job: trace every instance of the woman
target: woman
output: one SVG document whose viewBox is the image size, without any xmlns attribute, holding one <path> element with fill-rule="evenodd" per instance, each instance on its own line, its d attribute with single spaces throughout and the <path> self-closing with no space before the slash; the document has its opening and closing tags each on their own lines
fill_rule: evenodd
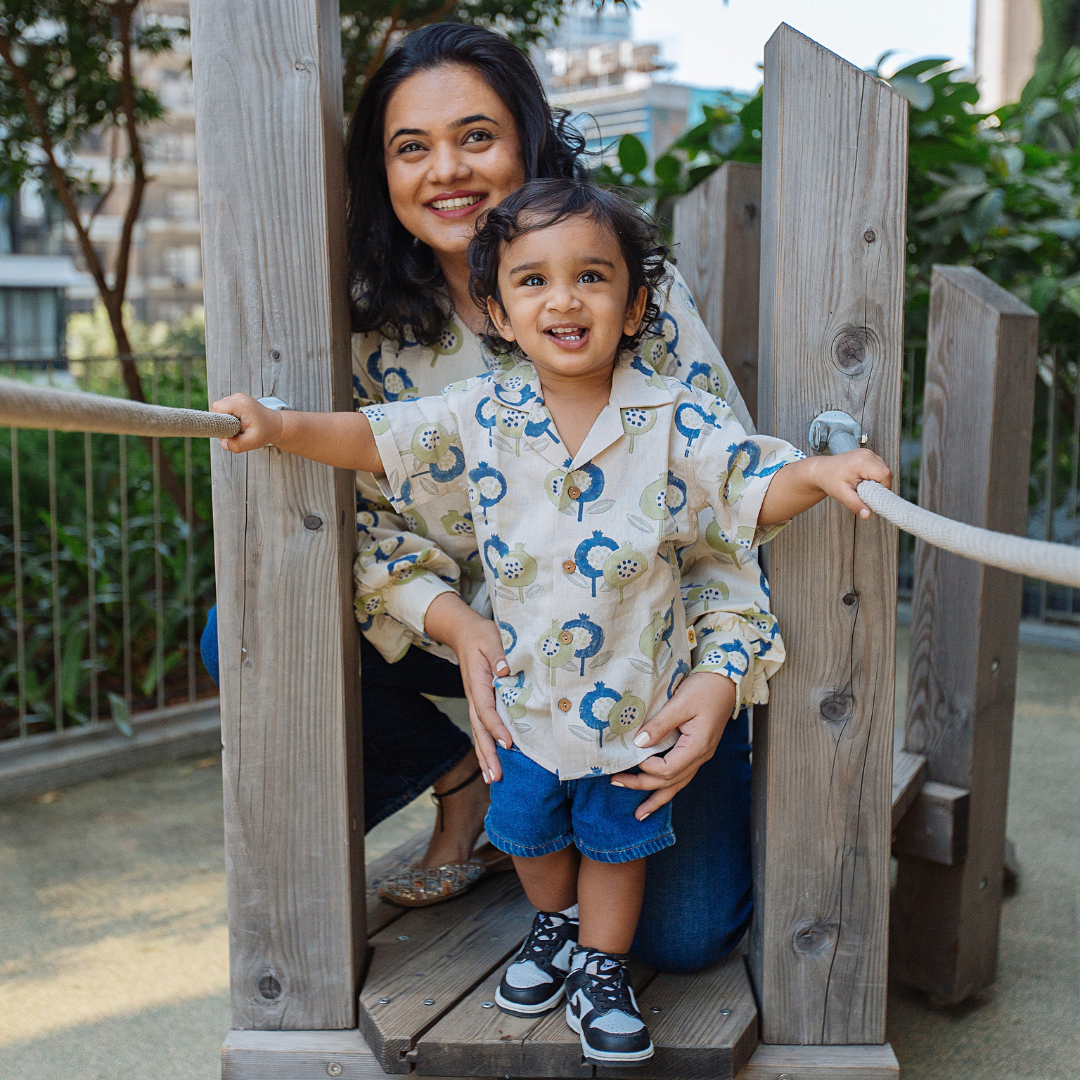
<svg viewBox="0 0 1080 1080">
<path fill-rule="evenodd" d="M 368 82 L 351 122 L 347 157 L 354 381 L 357 403 L 438 393 L 448 383 L 480 374 L 497 361 L 484 354 L 477 337 L 484 318 L 469 300 L 466 248 L 479 216 L 533 177 L 582 175 L 583 141 L 547 103 L 538 77 L 523 52 L 495 33 L 461 24 L 435 24 L 409 35 Z M 398 903 L 421 905 L 458 895 L 486 873 L 482 852 L 474 854 L 488 800 L 468 739 L 424 695 L 469 696 L 456 667 L 426 633 L 450 606 L 439 598 L 455 589 L 483 611 L 482 572 L 470 521 L 490 494 L 479 476 L 470 506 L 427 502 L 421 514 L 395 515 L 369 475 L 357 474 L 357 615 L 361 625 L 366 825 L 369 829 L 432 785 L 440 805 L 437 826 L 423 860 L 384 881 L 381 894 Z M 750 919 L 749 752 L 746 709 L 730 722 L 714 708 L 708 672 L 689 676 L 648 727 L 655 739 L 679 726 L 683 736 L 666 757 L 647 759 L 639 775 L 618 777 L 627 786 L 654 790 L 646 810 L 672 799 L 678 843 L 650 860 L 646 899 L 634 951 L 664 970 L 694 970 L 722 956 L 738 942 Z M 768 608 L 767 587 L 755 560 L 710 548 L 705 535 L 681 562 L 684 602 L 698 639 L 695 658 L 708 648 L 724 651 L 743 706 L 766 699 L 765 680 L 784 658 Z M 677 273 L 661 316 L 636 360 L 725 396 L 745 427 L 752 429 L 747 412 Z M 737 586 L 720 587 L 714 567 L 737 561 Z M 505 652 L 533 646 L 504 626 Z M 582 664 L 598 662 L 585 640 L 575 643 Z M 475 738 L 493 745 L 473 713 Z M 494 417 L 487 418 L 492 440 L 504 438 Z M 578 510 L 587 511 L 587 487 Z M 432 473 L 449 463 L 432 461 Z"/>
</svg>

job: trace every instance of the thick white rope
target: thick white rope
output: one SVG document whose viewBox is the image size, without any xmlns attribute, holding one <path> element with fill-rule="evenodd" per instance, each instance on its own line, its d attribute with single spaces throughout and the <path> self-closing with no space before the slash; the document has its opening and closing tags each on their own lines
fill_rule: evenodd
<svg viewBox="0 0 1080 1080">
<path fill-rule="evenodd" d="M 858 486 L 858 494 L 870 509 L 895 525 L 937 547 L 979 562 L 1013 572 L 1072 587 L 1080 587 L 1080 548 L 1004 534 L 960 523 L 933 513 L 906 501 L 874 481 L 864 480 Z"/>
<path fill-rule="evenodd" d="M 240 421 L 234 416 L 188 409 L 172 408 L 95 394 L 59 390 L 10 379 L 0 379 L 0 427 L 9 427 L 157 437 L 191 437 L 228 438 L 240 433 Z"/>
</svg>

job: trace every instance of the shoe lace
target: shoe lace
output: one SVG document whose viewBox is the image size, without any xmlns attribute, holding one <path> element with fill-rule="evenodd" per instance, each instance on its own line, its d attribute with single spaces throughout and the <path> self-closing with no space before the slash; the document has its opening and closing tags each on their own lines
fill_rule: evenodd
<svg viewBox="0 0 1080 1080">
<path fill-rule="evenodd" d="M 589 995 L 595 1007 L 602 1011 L 618 1010 L 631 1013 L 636 1012 L 631 995 L 627 967 L 623 964 L 603 957 L 596 963 L 587 963 L 584 970 L 589 979 Z"/>
<path fill-rule="evenodd" d="M 518 954 L 517 961 L 532 960 L 550 960 L 565 942 L 569 920 L 561 916 L 553 916 L 541 913 L 535 917 L 532 929 Z"/>
</svg>

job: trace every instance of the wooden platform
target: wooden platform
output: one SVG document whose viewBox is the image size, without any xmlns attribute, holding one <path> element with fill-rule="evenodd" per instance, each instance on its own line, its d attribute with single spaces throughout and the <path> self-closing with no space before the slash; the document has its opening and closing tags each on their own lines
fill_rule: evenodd
<svg viewBox="0 0 1080 1080">
<path fill-rule="evenodd" d="M 635 991 L 656 1045 L 656 1055 L 646 1065 L 629 1069 L 595 1068 L 583 1062 L 579 1039 L 567 1028 L 561 1008 L 543 1018 L 528 1020 L 507 1016 L 492 1004 L 494 992 L 505 963 L 515 953 L 527 933 L 534 913 L 513 873 L 496 874 L 459 899 L 428 908 L 404 910 L 373 898 L 380 878 L 422 851 L 426 837 L 420 835 L 368 867 L 368 920 L 371 961 L 359 998 L 359 1025 L 367 1045 L 384 1072 L 427 1076 L 528 1077 L 626 1077 L 635 1080 L 729 1080 L 746 1064 L 757 1045 L 757 1012 L 743 957 L 733 956 L 691 976 L 662 974 L 639 964 L 634 969 Z"/>
</svg>

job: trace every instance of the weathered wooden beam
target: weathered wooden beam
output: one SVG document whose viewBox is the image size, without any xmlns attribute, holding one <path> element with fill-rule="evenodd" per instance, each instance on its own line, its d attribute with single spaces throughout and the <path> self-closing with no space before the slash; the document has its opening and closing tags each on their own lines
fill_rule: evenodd
<svg viewBox="0 0 1080 1080">
<path fill-rule="evenodd" d="M 903 750 L 903 734 L 897 730 L 894 735 L 891 824 L 894 832 L 918 794 L 925 780 L 927 768 L 926 757 Z"/>
<path fill-rule="evenodd" d="M 828 500 L 795 520 L 771 545 L 772 601 L 788 651 L 788 662 L 772 680 L 767 718 L 755 709 L 754 769 L 755 910 L 750 955 L 761 1010 L 763 1042 L 778 1044 L 882 1044 L 885 1034 L 896 587 L 896 530 L 879 518 L 861 521 Z M 898 472 L 906 195 L 907 103 L 887 86 L 783 24 L 765 47 L 759 384 L 759 425 L 806 449 L 808 426 L 823 409 L 843 409 L 860 421 L 873 448 Z"/>
<path fill-rule="evenodd" d="M 351 567 L 356 544 L 351 476 L 270 448 L 237 457 L 212 446 L 233 1028 L 338 1029 L 356 1025 L 356 993 L 365 952 L 363 842 L 357 677 L 357 629 L 352 612 Z M 191 14 L 210 399 L 238 391 L 277 396 L 299 410 L 345 410 L 351 407 L 344 217 L 340 27 L 337 0 L 280 0 L 272 6 L 193 0 Z"/>
<path fill-rule="evenodd" d="M 951 866 L 901 853 L 892 925 L 892 963 L 896 976 L 942 1002 L 959 1002 L 993 982 L 996 971 L 1022 583 L 1019 577 L 935 549 L 918 541 L 916 548 L 905 748 L 927 756 L 929 779 L 970 791 L 967 859 Z M 1025 531 L 1037 340 L 1037 315 L 1029 308 L 971 267 L 935 267 L 931 288 L 919 505 L 971 525 L 1022 535 Z"/>
<path fill-rule="evenodd" d="M 725 162 L 714 174 L 676 203 L 673 231 L 677 263 L 706 327 L 723 356 L 753 419 L 757 420 L 757 369 L 758 351 L 761 167 L 751 163 Z"/>
<path fill-rule="evenodd" d="M 899 1064 L 889 1044 L 880 1045 L 800 1046 L 760 1045 L 748 1063 L 738 1075 L 737 1080 L 836 1080 L 896 1080 L 899 1076 Z"/>
<path fill-rule="evenodd" d="M 968 790 L 928 780 L 918 792 L 907 813 L 897 828 L 893 845 L 893 853 L 897 855 L 913 856 L 948 866 L 957 865 L 965 859 L 968 851 L 970 796 Z"/>
</svg>

